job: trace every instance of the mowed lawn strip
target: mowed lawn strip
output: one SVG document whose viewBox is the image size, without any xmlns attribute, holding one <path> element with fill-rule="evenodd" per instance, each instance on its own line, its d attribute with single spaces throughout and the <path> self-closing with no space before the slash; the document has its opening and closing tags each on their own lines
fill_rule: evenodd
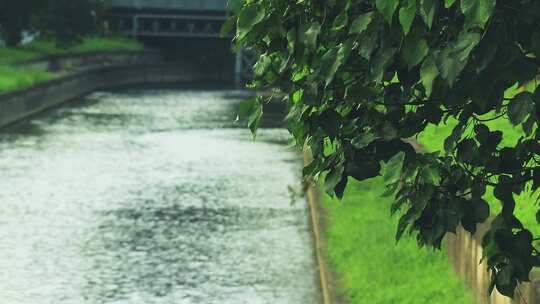
<svg viewBox="0 0 540 304">
<path fill-rule="evenodd" d="M 0 65 L 0 94 L 20 89 L 31 86 L 38 83 L 54 78 L 54 76 L 46 71 L 37 69 L 31 69 L 18 67 L 14 67 L 9 65 Z"/>
<path fill-rule="evenodd" d="M 380 177 L 361 182 L 351 180 L 342 202 L 325 195 L 323 199 L 323 205 L 329 216 L 329 227 L 324 233 L 327 245 L 326 249 L 331 264 L 342 281 L 343 292 L 347 295 L 350 304 L 397 304 L 433 304 L 473 304 L 472 297 L 469 291 L 452 270 L 444 252 L 425 248 L 419 249 L 414 237 L 406 235 L 396 245 L 395 234 L 399 215 L 390 216 L 391 199 L 380 197 L 384 190 L 384 183 Z"/>
<path fill-rule="evenodd" d="M 137 51 L 145 49 L 142 45 L 136 41 L 124 38 L 112 38 L 90 37 L 82 40 L 80 43 L 71 45 L 64 48 L 60 47 L 52 40 L 39 40 L 20 47 L 14 48 L 0 47 L 0 94 L 28 87 L 47 80 L 54 78 L 54 74 L 44 70 L 36 69 L 31 69 L 16 65 L 16 63 L 51 55 L 72 54 L 79 54 L 100 51 L 118 51 L 122 50 Z"/>
</svg>

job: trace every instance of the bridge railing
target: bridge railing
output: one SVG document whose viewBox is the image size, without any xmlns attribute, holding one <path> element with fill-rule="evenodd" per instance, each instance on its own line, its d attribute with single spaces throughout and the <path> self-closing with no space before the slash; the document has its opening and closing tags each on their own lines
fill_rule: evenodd
<svg viewBox="0 0 540 304">
<path fill-rule="evenodd" d="M 135 38 L 140 37 L 180 37 L 221 38 L 220 34 L 221 26 L 228 16 L 202 15 L 190 15 L 184 14 L 180 15 L 156 14 L 131 14 L 129 15 L 113 15 L 112 19 L 115 24 L 114 30 L 119 33 L 130 36 Z"/>
</svg>

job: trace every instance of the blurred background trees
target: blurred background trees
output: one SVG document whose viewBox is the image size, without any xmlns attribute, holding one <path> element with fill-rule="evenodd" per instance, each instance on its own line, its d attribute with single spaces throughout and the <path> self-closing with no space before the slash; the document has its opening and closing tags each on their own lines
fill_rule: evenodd
<svg viewBox="0 0 540 304">
<path fill-rule="evenodd" d="M 98 31 L 106 5 L 106 1 L 102 0 L 20 0 L 14 1 L 4 0 L 0 0 L 0 38 L 7 46 L 15 46 L 21 43 L 25 36 L 36 34 L 52 38 L 59 44 L 68 44 L 71 42 L 75 42 L 85 35 L 90 35 Z"/>
</svg>

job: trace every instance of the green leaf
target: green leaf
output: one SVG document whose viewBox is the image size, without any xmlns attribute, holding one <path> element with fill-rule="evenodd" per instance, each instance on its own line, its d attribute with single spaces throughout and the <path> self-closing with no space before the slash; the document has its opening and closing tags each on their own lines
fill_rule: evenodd
<svg viewBox="0 0 540 304">
<path fill-rule="evenodd" d="M 247 118 L 251 113 L 257 101 L 257 99 L 256 97 L 241 102 L 239 106 L 237 120 Z"/>
<path fill-rule="evenodd" d="M 344 167 L 344 166 L 340 164 L 328 172 L 325 178 L 324 187 L 326 193 L 332 194 L 334 191 L 335 187 L 339 184 L 343 177 Z"/>
<path fill-rule="evenodd" d="M 377 139 L 377 137 L 371 133 L 364 133 L 355 137 L 351 142 L 352 145 L 359 149 L 365 148 L 367 146 L 376 139 Z"/>
<path fill-rule="evenodd" d="M 475 220 L 479 223 L 483 223 L 484 222 L 489 218 L 490 214 L 490 207 L 488 203 L 484 200 L 483 199 L 479 199 L 474 201 L 473 209 L 474 209 Z"/>
<path fill-rule="evenodd" d="M 460 123 L 454 127 L 451 134 L 445 139 L 444 144 L 444 148 L 447 153 L 451 153 L 455 147 L 456 143 L 461 137 L 464 131 L 465 127 L 463 123 Z"/>
<path fill-rule="evenodd" d="M 351 26 L 349 34 L 360 34 L 365 31 L 372 20 L 373 12 L 369 12 L 361 15 L 354 20 Z"/>
<path fill-rule="evenodd" d="M 424 61 L 421 67 L 420 72 L 420 76 L 422 84 L 426 90 L 426 94 L 428 97 L 431 95 L 433 87 L 433 83 L 439 74 L 439 70 L 438 69 L 434 58 L 432 55 L 428 55 Z"/>
<path fill-rule="evenodd" d="M 341 30 L 341 29 L 345 28 L 348 23 L 348 16 L 346 12 L 343 12 L 336 17 L 333 23 L 333 25 L 332 30 L 337 31 Z"/>
<path fill-rule="evenodd" d="M 341 45 L 339 47 L 335 47 L 329 50 L 325 53 L 321 59 L 321 66 L 319 72 L 319 74 L 324 80 L 327 87 L 333 80 L 335 75 L 339 68 L 343 63 L 346 55 L 348 55 L 347 50 L 347 46 Z M 350 52 L 350 48 L 348 51 Z"/>
<path fill-rule="evenodd" d="M 537 118 L 540 118 L 540 86 L 537 86 L 533 94 L 533 101 L 535 105 L 535 114 Z"/>
<path fill-rule="evenodd" d="M 391 209 L 390 211 L 391 215 L 393 215 L 404 206 L 407 202 L 406 196 L 401 196 L 398 198 L 396 198 L 395 202 L 391 205 Z M 381 195 L 381 197 L 391 197 L 395 195 L 395 190 L 397 189 L 389 188 L 386 192 Z"/>
<path fill-rule="evenodd" d="M 359 181 L 360 181 L 375 177 L 379 175 L 381 171 L 381 167 L 379 163 L 371 161 L 364 161 L 366 162 L 358 161 L 353 161 L 355 160 L 347 162 L 347 174 Z"/>
<path fill-rule="evenodd" d="M 474 49 L 479 42 L 481 37 L 479 33 L 461 33 L 456 42 L 446 47 L 438 56 L 438 66 L 442 76 L 451 87 L 467 63 L 470 52 Z"/>
<path fill-rule="evenodd" d="M 514 215 L 512 215 L 512 214 L 515 208 L 515 201 L 513 196 L 511 187 L 502 184 L 498 184 L 494 189 L 493 193 L 496 198 L 502 202 L 503 206 L 502 210 L 501 212 L 502 216 L 507 218 Z"/>
<path fill-rule="evenodd" d="M 439 171 L 436 167 L 432 166 L 426 166 L 421 169 L 420 173 L 419 173 L 425 183 L 437 186 L 441 185 L 440 184 L 441 178 L 439 172 Z"/>
<path fill-rule="evenodd" d="M 367 60 L 371 59 L 374 50 L 378 47 L 379 33 L 375 30 L 376 26 L 372 26 L 368 26 L 369 30 L 364 31 L 361 37 L 362 43 L 359 44 L 358 48 L 358 52 L 360 56 Z"/>
<path fill-rule="evenodd" d="M 383 177 L 386 184 L 392 184 L 399 181 L 401 177 L 402 170 L 405 157 L 405 152 L 400 152 L 395 155 L 384 165 L 383 170 Z"/>
<path fill-rule="evenodd" d="M 477 150 L 477 146 L 475 141 L 471 139 L 466 139 L 464 140 L 458 144 L 457 149 L 457 156 L 460 161 L 465 162 L 471 162 L 473 159 Z"/>
<path fill-rule="evenodd" d="M 337 61 L 338 48 L 334 47 L 326 52 L 321 59 L 321 66 L 319 71 L 319 75 L 323 78 L 326 84 L 327 85 L 332 82 L 333 78 L 339 67 L 341 63 Z"/>
<path fill-rule="evenodd" d="M 248 122 L 248 126 L 254 138 L 255 138 L 257 134 L 257 130 L 260 123 L 263 112 L 263 108 L 262 104 L 259 99 L 256 99 L 256 101 L 253 107 L 253 109 Z"/>
<path fill-rule="evenodd" d="M 391 23 L 396 9 L 400 1 L 396 0 L 376 0 L 376 7 L 377 9 L 389 23 Z"/>
<path fill-rule="evenodd" d="M 405 34 L 406 35 L 409 33 L 410 29 L 415 17 L 416 13 L 416 4 L 417 0 L 407 0 L 403 3 L 405 4 L 400 8 L 399 13 L 399 20 Z"/>
<path fill-rule="evenodd" d="M 346 187 L 348 182 L 348 178 L 345 176 L 343 176 L 340 182 L 334 187 L 334 191 L 337 198 L 340 200 L 343 198 Z"/>
<path fill-rule="evenodd" d="M 307 48 L 311 50 L 316 50 L 317 43 L 317 39 L 321 29 L 321 25 L 317 22 L 313 22 L 306 31 L 304 36 L 305 40 L 303 41 Z"/>
<path fill-rule="evenodd" d="M 433 22 L 433 21 L 437 7 L 438 1 L 436 0 L 420 0 L 420 14 L 422 17 L 427 26 L 431 29 Z"/>
<path fill-rule="evenodd" d="M 394 55 L 396 50 L 391 48 L 384 48 L 375 54 L 370 62 L 370 72 L 369 79 L 374 82 L 379 83 L 382 81 L 383 75 L 386 68 L 389 64 Z"/>
<path fill-rule="evenodd" d="M 443 1 L 445 2 L 445 8 L 449 8 L 454 4 L 456 0 L 447 0 Z"/>
<path fill-rule="evenodd" d="M 353 39 L 348 39 L 340 45 L 337 56 L 337 60 L 342 63 L 340 65 L 346 62 L 349 57 L 350 53 L 351 53 L 354 41 Z"/>
<path fill-rule="evenodd" d="M 368 100 L 376 97 L 377 93 L 375 89 L 371 87 L 366 87 L 358 85 L 351 85 L 353 86 L 348 86 L 346 90 L 345 95 L 346 100 L 350 101 L 355 102 L 366 100 Z"/>
<path fill-rule="evenodd" d="M 340 117 L 338 113 L 334 110 L 330 109 L 325 111 L 319 116 L 319 123 L 322 128 L 329 136 L 334 137 L 338 135 L 340 124 Z"/>
<path fill-rule="evenodd" d="M 410 34 L 405 40 L 402 51 L 403 60 L 404 59 L 408 66 L 409 70 L 419 64 L 425 58 L 429 51 L 429 48 L 426 40 L 418 35 Z"/>
<path fill-rule="evenodd" d="M 232 32 L 237 20 L 236 16 L 232 16 L 228 18 L 227 19 L 223 24 L 220 30 L 220 36 L 222 37 L 226 37 Z"/>
<path fill-rule="evenodd" d="M 495 281 L 497 289 L 500 293 L 510 298 L 514 298 L 514 293 L 517 286 L 516 278 L 515 280 L 514 275 L 514 268 L 512 264 L 506 265 L 499 271 L 498 270 Z"/>
<path fill-rule="evenodd" d="M 470 53 L 479 42 L 481 37 L 480 33 L 461 33 L 458 38 L 455 44 L 453 44 L 451 50 L 450 54 L 456 57 L 457 60 L 463 61 L 467 60 Z"/>
<path fill-rule="evenodd" d="M 533 95 L 529 92 L 522 92 L 513 98 L 510 102 L 508 106 L 508 115 L 512 124 L 517 125 L 524 121 L 527 116 L 533 111 L 534 107 L 533 98 L 532 100 Z"/>
<path fill-rule="evenodd" d="M 237 27 L 237 35 L 239 40 L 242 40 L 251 30 L 254 26 L 264 20 L 265 16 L 265 10 L 263 6 L 259 3 L 254 3 L 244 7 L 241 11 L 238 16 Z"/>
<path fill-rule="evenodd" d="M 408 212 L 400 218 L 397 229 L 395 238 L 397 243 L 400 240 L 408 225 L 409 225 L 409 221 L 410 221 L 414 218 L 414 214 L 410 212 Z"/>
<path fill-rule="evenodd" d="M 398 130 L 389 122 L 385 122 L 380 130 L 380 134 L 382 138 L 387 140 L 391 140 L 395 139 L 398 134 Z"/>
<path fill-rule="evenodd" d="M 474 27 L 478 27 L 483 28 L 491 16 L 496 4 L 496 0 L 461 0 L 461 10 L 465 16 L 464 28 L 469 29 Z"/>
<path fill-rule="evenodd" d="M 259 59 L 253 67 L 253 72 L 254 76 L 259 77 L 265 74 L 268 70 L 272 63 L 272 61 L 268 56 L 267 54 L 264 54 L 259 57 Z"/>
</svg>

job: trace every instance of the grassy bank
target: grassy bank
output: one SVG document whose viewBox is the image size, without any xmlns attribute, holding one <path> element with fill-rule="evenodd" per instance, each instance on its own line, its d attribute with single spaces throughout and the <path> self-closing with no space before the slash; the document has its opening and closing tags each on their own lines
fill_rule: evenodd
<svg viewBox="0 0 540 304">
<path fill-rule="evenodd" d="M 58 46 L 54 41 L 48 40 L 38 40 L 26 45 L 16 48 L 0 47 L 0 94 L 19 89 L 31 86 L 37 83 L 54 78 L 54 74 L 44 70 L 30 69 L 16 65 L 16 63 L 51 55 L 72 54 L 77 54 L 101 51 L 109 51 L 128 50 L 133 51 L 142 50 L 143 46 L 139 43 L 135 41 L 123 38 L 110 38 L 90 37 L 84 39 L 79 43 L 63 48 Z"/>
<path fill-rule="evenodd" d="M 327 196 L 324 197 L 324 206 L 328 213 L 330 220 L 329 226 L 325 234 L 328 246 L 327 251 L 332 265 L 342 280 L 344 291 L 351 304 L 369 303 L 384 304 L 398 303 L 403 304 L 453 304 L 457 303 L 464 304 L 473 303 L 469 292 L 451 269 L 444 252 L 424 249 L 419 249 L 414 238 L 405 236 L 397 245 L 394 237 L 398 220 L 397 216 L 390 217 L 390 199 L 379 197 L 384 191 L 384 186 L 379 177 L 361 183 L 351 182 L 348 187 L 343 201 L 339 202 Z"/>
<path fill-rule="evenodd" d="M 37 83 L 48 80 L 55 77 L 51 74 L 43 70 L 31 69 L 17 68 L 6 65 L 0 65 L 0 93 L 2 93 L 16 90 L 31 86 Z"/>
<path fill-rule="evenodd" d="M 378 178 L 360 183 L 356 182 L 350 183 L 342 203 L 328 197 L 324 199 L 331 223 L 326 235 L 330 260 L 343 281 L 344 289 L 351 303 L 472 303 L 469 292 L 451 270 L 444 253 L 419 249 L 414 238 L 402 239 L 396 248 L 394 239 L 397 223 L 397 217 L 390 218 L 389 208 L 390 202 L 388 198 L 381 198 L 380 194 L 384 191 L 383 181 Z M 514 195 L 516 202 L 516 215 L 536 236 L 540 236 L 540 228 L 535 217 L 538 207 L 536 194 L 527 191 L 519 195 Z M 444 154 L 443 143 L 450 134 L 457 122 L 450 120 L 439 126 L 431 125 L 417 138 L 429 152 L 440 151 Z M 514 127 L 506 117 L 486 123 L 491 130 L 498 130 L 503 132 L 502 146 L 514 146 L 523 134 L 521 127 Z M 484 197 L 490 204 L 492 213 L 499 213 L 501 206 L 494 196 L 491 188 Z M 511 97 L 519 92 L 517 86 L 506 92 L 506 97 Z M 535 87 L 524 88 L 529 91 Z"/>
<path fill-rule="evenodd" d="M 0 48 L 0 63 L 14 63 L 34 59 L 41 57 L 50 55 L 73 54 L 77 54 L 101 51 L 111 51 L 128 50 L 132 51 L 143 50 L 144 48 L 141 44 L 136 41 L 130 39 L 117 37 L 117 38 L 89 37 L 84 39 L 79 43 L 62 47 L 58 46 L 54 40 L 38 40 L 17 48 L 8 48 L 6 47 Z"/>
</svg>

